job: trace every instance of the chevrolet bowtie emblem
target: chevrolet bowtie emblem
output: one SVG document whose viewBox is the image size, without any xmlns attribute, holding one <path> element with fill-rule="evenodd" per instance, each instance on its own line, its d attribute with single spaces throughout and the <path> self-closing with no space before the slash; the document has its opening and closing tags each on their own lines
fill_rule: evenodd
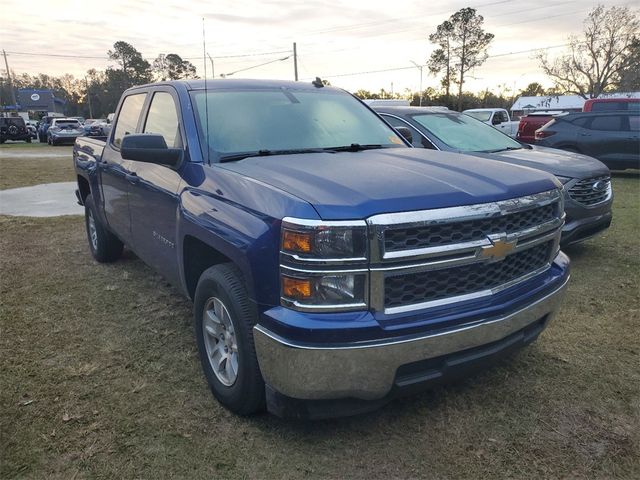
<svg viewBox="0 0 640 480">
<path fill-rule="evenodd" d="M 489 258 L 493 261 L 503 260 L 504 258 L 514 250 L 517 240 L 509 241 L 505 239 L 491 239 L 493 245 L 482 247 L 480 253 L 480 257 L 485 258 Z"/>
</svg>

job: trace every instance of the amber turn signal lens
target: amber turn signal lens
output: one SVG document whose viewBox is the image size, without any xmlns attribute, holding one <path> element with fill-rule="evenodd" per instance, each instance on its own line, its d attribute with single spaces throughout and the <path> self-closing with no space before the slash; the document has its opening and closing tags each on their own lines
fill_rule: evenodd
<svg viewBox="0 0 640 480">
<path fill-rule="evenodd" d="M 303 233 L 287 230 L 283 230 L 282 246 L 283 250 L 293 252 L 310 253 L 312 250 L 312 233 Z"/>
<path fill-rule="evenodd" d="M 306 299 L 311 297 L 312 293 L 311 279 L 302 279 L 284 276 L 282 276 L 282 289 L 284 297 L 292 299 Z"/>
</svg>

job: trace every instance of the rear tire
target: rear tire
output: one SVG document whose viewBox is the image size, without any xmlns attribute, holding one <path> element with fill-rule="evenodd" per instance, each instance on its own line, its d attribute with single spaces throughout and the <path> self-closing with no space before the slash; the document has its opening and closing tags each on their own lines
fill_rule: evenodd
<svg viewBox="0 0 640 480">
<path fill-rule="evenodd" d="M 202 367 L 213 395 L 224 406 L 238 415 L 250 415 L 265 409 L 265 386 L 259 367 L 253 339 L 253 328 L 257 319 L 255 307 L 249 300 L 241 275 L 237 268 L 231 264 L 220 264 L 205 270 L 199 279 L 195 294 L 194 305 L 195 333 Z"/>
<path fill-rule="evenodd" d="M 102 224 L 97 214 L 92 195 L 88 195 L 84 201 L 85 209 L 85 222 L 89 247 L 93 257 L 97 261 L 101 263 L 110 263 L 115 261 L 121 257 L 124 245 L 121 241 Z"/>
</svg>

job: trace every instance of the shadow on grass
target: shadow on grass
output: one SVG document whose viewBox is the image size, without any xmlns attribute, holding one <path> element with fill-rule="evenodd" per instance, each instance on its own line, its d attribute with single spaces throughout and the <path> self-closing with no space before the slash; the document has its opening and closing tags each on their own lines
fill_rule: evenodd
<svg viewBox="0 0 640 480">
<path fill-rule="evenodd" d="M 354 434 L 360 438 L 364 431 L 377 428 L 380 424 L 400 423 L 409 422 L 417 418 L 427 421 L 431 418 L 446 416 L 452 400 L 457 401 L 462 398 L 481 397 L 490 392 L 509 390 L 507 385 L 514 376 L 519 377 L 519 382 L 535 382 L 535 375 L 531 371 L 532 354 L 542 360 L 546 368 L 554 368 L 553 358 L 540 351 L 535 344 L 531 345 L 463 378 L 396 397 L 376 410 L 351 416 L 314 420 L 282 418 L 266 413 L 246 419 L 254 426 L 266 432 L 276 429 L 283 435 L 291 435 L 305 437 L 312 435 L 314 440 L 326 440 L 337 435 L 346 440 L 355 440 Z"/>
</svg>

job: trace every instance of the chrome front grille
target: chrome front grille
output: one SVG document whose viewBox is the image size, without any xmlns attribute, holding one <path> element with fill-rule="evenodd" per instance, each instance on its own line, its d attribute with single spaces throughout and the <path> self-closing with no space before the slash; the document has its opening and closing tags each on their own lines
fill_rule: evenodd
<svg viewBox="0 0 640 480">
<path fill-rule="evenodd" d="M 564 219 L 564 211 L 561 190 L 552 191 L 500 202 L 413 212 L 377 215 L 368 219 L 370 242 L 370 309 L 388 314 L 404 312 L 491 295 L 545 271 L 557 253 Z"/>
<path fill-rule="evenodd" d="M 504 233 L 508 235 L 529 228 L 534 227 L 553 220 L 555 215 L 553 203 L 532 208 L 522 212 L 481 219 L 449 223 L 436 224 L 419 227 L 401 228 L 388 228 L 384 233 L 385 251 L 396 251 L 453 244 L 463 242 L 483 240 L 487 235 Z"/>
<path fill-rule="evenodd" d="M 579 181 L 569 188 L 569 194 L 572 199 L 584 205 L 589 206 L 598 204 L 608 200 L 612 194 L 610 177 L 606 175 L 597 177 L 585 179 Z"/>
<path fill-rule="evenodd" d="M 447 269 L 396 275 L 390 275 L 385 278 L 385 308 L 391 308 L 410 304 L 435 301 L 445 298 L 473 294 L 504 285 L 521 278 L 528 274 L 539 270 L 548 264 L 553 241 L 550 241 L 508 256 L 502 261 L 489 264 L 480 263 L 455 267 Z"/>
</svg>

